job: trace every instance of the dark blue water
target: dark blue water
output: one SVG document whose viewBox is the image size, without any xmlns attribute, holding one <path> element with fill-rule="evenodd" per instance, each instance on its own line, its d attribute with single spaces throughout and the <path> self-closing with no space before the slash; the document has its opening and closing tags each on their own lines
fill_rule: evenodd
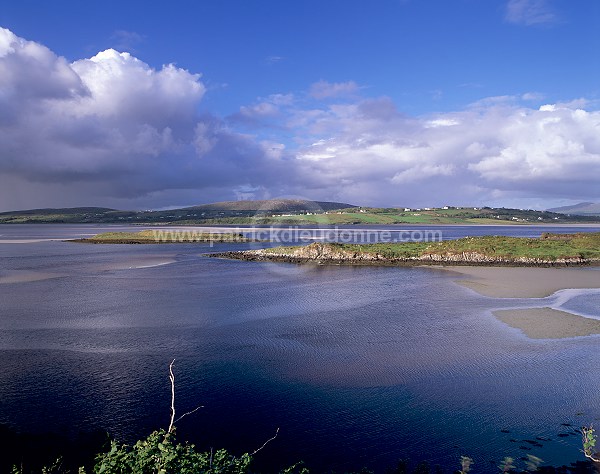
<svg viewBox="0 0 600 474">
<path fill-rule="evenodd" d="M 317 472 L 332 469 L 340 471 L 368 466 L 380 471 L 402 458 L 435 461 L 455 469 L 462 454 L 475 458 L 477 472 L 493 472 L 500 459 L 535 454 L 550 464 L 563 464 L 582 459 L 579 436 L 572 428 L 600 419 L 600 338 L 596 336 L 557 340 L 532 340 L 495 319 L 490 310 L 531 302 L 486 298 L 455 284 L 456 274 L 432 268 L 322 267 L 220 260 L 201 255 L 214 249 L 205 244 L 108 246 L 34 240 L 95 234 L 106 227 L 84 226 L 0 226 L 0 245 L 0 422 L 23 431 L 74 434 L 83 429 L 102 428 L 124 441 L 131 441 L 169 423 L 168 363 L 175 357 L 178 410 L 182 413 L 203 404 L 203 408 L 179 422 L 178 435 L 203 447 L 225 447 L 237 453 L 255 450 L 280 427 L 278 438 L 257 455 L 257 466 L 273 470 L 303 460 Z M 493 227 L 443 227 L 444 235 L 453 238 L 468 234 L 536 235 L 557 228 L 497 226 Z M 596 313 L 597 293 L 581 294 L 560 303 L 582 313 Z M 253 247 L 257 244 L 222 244 L 216 250 Z M 538 448 L 525 441 L 539 437 L 552 438 Z M 579 227 L 560 231 L 599 230 Z"/>
</svg>

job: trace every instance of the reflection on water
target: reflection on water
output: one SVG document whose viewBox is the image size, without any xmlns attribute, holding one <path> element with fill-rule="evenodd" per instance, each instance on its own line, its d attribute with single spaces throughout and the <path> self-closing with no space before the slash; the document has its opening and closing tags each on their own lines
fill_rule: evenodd
<svg viewBox="0 0 600 474">
<path fill-rule="evenodd" d="M 256 449 L 280 427 L 279 437 L 257 458 L 257 465 L 275 469 L 302 459 L 317 469 L 360 469 L 364 464 L 380 470 L 401 458 L 426 459 L 457 467 L 461 454 L 475 458 L 478 472 L 496 472 L 490 461 L 532 453 L 553 464 L 580 460 L 579 435 L 562 423 L 578 426 L 600 417 L 600 354 L 597 337 L 534 341 L 519 335 L 492 316 L 491 309 L 532 304 L 531 300 L 511 301 L 482 297 L 453 283 L 455 276 L 434 268 L 304 267 L 211 259 L 199 255 L 209 245 L 153 246 L 87 246 L 56 242 L 0 246 L 0 277 L 21 272 L 61 274 L 57 278 L 0 284 L 0 421 L 23 430 L 74 433 L 83 428 L 102 427 L 127 442 L 168 424 L 169 400 L 168 362 L 175 357 L 179 408 L 182 413 L 201 404 L 206 407 L 180 423 L 179 434 L 203 447 L 228 447 L 238 452 Z M 598 301 L 595 293 L 580 292 L 563 301 L 564 293 L 545 299 L 566 309 L 585 312 Z M 244 244 L 227 244 L 227 248 L 244 248 Z"/>
</svg>

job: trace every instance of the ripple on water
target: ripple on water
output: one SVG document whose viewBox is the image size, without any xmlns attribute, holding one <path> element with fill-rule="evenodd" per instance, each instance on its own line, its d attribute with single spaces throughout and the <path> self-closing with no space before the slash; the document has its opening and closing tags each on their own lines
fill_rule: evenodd
<svg viewBox="0 0 600 474">
<path fill-rule="evenodd" d="M 201 446 L 226 446 L 236 453 L 254 449 L 281 427 L 279 440 L 268 447 L 273 470 L 302 459 L 322 470 L 358 470 L 365 464 L 381 471 L 402 457 L 424 458 L 454 466 L 464 453 L 475 458 L 477 471 L 485 473 L 494 455 L 520 457 L 526 452 L 538 455 L 549 462 L 570 462 L 580 458 L 579 439 L 560 423 L 582 424 L 600 416 L 600 356 L 596 342 L 586 338 L 536 342 L 521 336 L 492 317 L 492 309 L 539 304 L 530 300 L 504 301 L 483 297 L 454 284 L 448 272 L 416 268 L 319 267 L 308 271 L 272 272 L 257 264 L 198 258 L 198 248 L 104 248 L 53 243 L 11 247 L 29 249 L 27 254 L 2 257 L 5 270 L 48 272 L 60 268 L 65 277 L 13 285 L 0 285 L 0 382 L 0 420 L 27 429 L 102 427 L 127 442 L 168 423 L 169 385 L 165 369 L 172 358 L 177 358 L 178 402 L 181 412 L 201 404 L 206 407 L 180 426 L 182 436 Z M 175 259 L 178 263 L 154 268 L 97 272 L 98 267 L 146 259 Z M 553 440 L 525 452 L 518 447 L 539 435 Z M 583 292 L 563 303 L 584 309 Z"/>
</svg>

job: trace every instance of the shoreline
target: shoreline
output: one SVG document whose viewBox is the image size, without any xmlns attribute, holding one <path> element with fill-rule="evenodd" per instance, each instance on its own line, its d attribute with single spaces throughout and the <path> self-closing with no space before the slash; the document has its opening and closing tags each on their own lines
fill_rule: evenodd
<svg viewBox="0 0 600 474">
<path fill-rule="evenodd" d="M 440 266 L 441 269 L 459 274 L 463 277 L 454 281 L 458 284 L 468 288 L 484 296 L 495 298 L 542 298 L 550 296 L 558 291 L 566 289 L 600 289 L 600 270 L 597 265 L 575 267 L 548 267 L 502 266 Z"/>
<path fill-rule="evenodd" d="M 244 260 L 271 261 L 293 263 L 391 265 L 460 265 L 556 267 L 600 265 L 600 232 L 556 233 L 544 232 L 538 238 L 488 235 L 436 241 L 432 242 L 419 240 L 405 241 L 388 241 L 372 243 L 342 243 L 316 242 L 303 246 L 279 247 L 220 253 L 215 256 Z"/>
<path fill-rule="evenodd" d="M 248 261 L 299 264 L 367 266 L 394 266 L 399 267 L 430 266 L 446 268 L 455 267 L 514 268 L 528 267 L 537 268 L 575 268 L 596 267 L 600 266 L 600 258 L 566 257 L 551 259 L 547 259 L 536 257 L 487 255 L 478 251 L 465 251 L 458 253 L 427 253 L 419 255 L 401 256 L 385 256 L 381 254 L 358 251 L 339 250 L 326 243 L 316 242 L 303 247 L 281 248 L 266 248 L 254 250 L 231 251 L 206 254 L 210 257 Z M 360 247 L 359 243 L 353 245 Z"/>
<path fill-rule="evenodd" d="M 449 258 L 396 258 L 392 259 L 380 258 L 356 258 L 352 259 L 338 258 L 312 258 L 283 255 L 274 255 L 258 254 L 253 250 L 248 251 L 238 251 L 222 252 L 207 254 L 208 257 L 248 261 L 315 265 L 380 266 L 405 267 L 437 267 L 445 269 L 451 269 L 455 267 L 509 268 L 583 268 L 600 267 L 600 260 L 570 259 L 553 261 L 547 260 L 526 260 L 520 261 L 495 259 L 486 261 L 464 260 Z"/>
<path fill-rule="evenodd" d="M 485 297 L 498 298 L 523 298 L 542 299 L 550 296 L 561 290 L 570 289 L 600 289 L 600 270 L 579 268 L 529 268 L 515 267 L 511 268 L 501 267 L 439 267 L 443 270 L 459 274 L 464 278 L 453 280 L 457 284 L 470 289 Z M 600 320 L 545 306 L 530 308 L 493 310 L 492 313 L 498 320 L 512 328 L 520 330 L 529 339 L 560 339 L 600 335 Z"/>
</svg>

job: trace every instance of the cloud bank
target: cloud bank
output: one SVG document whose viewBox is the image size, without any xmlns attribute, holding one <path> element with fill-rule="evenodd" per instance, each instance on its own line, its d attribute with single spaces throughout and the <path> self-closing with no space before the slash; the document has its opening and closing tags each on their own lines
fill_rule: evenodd
<svg viewBox="0 0 600 474">
<path fill-rule="evenodd" d="M 277 173 L 277 159 L 269 148 L 251 138 L 231 130 L 217 117 L 198 114 L 198 106 L 206 91 L 199 75 L 170 64 L 157 70 L 129 54 L 109 49 L 89 58 L 70 63 L 40 44 L 19 38 L 6 28 L 0 30 L 0 189 L 9 190 L 9 183 L 18 181 L 22 185 L 17 190 L 12 184 L 10 195 L 0 190 L 3 208 L 19 205 L 19 200 L 28 206 L 49 200 L 43 195 L 49 189 L 61 189 L 62 196 L 54 196 L 60 200 L 70 193 L 72 203 L 110 198 L 134 199 L 158 193 L 164 198 L 165 191 L 233 188 L 249 183 L 277 180 L 273 177 L 256 175 L 268 167 Z M 82 188 L 88 190 L 88 196 L 78 195 Z"/>
<path fill-rule="evenodd" d="M 405 115 L 389 97 L 362 97 L 363 87 L 354 82 L 331 83 L 322 80 L 295 94 L 280 93 L 240 106 L 239 111 L 224 119 L 198 111 L 207 90 L 200 75 L 169 64 L 157 70 L 130 54 L 109 49 L 90 58 L 69 62 L 40 44 L 22 39 L 6 29 L 0 29 L 0 210 L 39 207 L 90 205 L 141 208 L 191 204 L 237 198 L 264 198 L 288 195 L 372 205 L 510 205 L 546 207 L 565 202 L 598 199 L 597 178 L 600 173 L 600 112 L 583 99 L 567 103 L 543 104 L 543 94 L 525 91 L 518 96 L 487 97 L 458 111 L 417 117 Z"/>
<path fill-rule="evenodd" d="M 593 200 L 598 198 L 597 178 L 600 168 L 600 111 L 591 112 L 580 108 L 582 102 L 548 105 L 532 108 L 522 105 L 519 98 L 504 97 L 475 103 L 463 111 L 413 118 L 399 113 L 390 99 L 367 99 L 354 103 L 338 105 L 307 119 L 306 128 L 320 138 L 298 152 L 297 158 L 303 165 L 306 175 L 320 176 L 319 185 L 334 188 L 343 183 L 342 199 L 366 193 L 380 202 L 432 204 L 476 202 L 498 203 L 522 200 L 541 203 L 557 199 Z"/>
</svg>

